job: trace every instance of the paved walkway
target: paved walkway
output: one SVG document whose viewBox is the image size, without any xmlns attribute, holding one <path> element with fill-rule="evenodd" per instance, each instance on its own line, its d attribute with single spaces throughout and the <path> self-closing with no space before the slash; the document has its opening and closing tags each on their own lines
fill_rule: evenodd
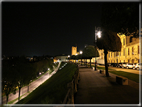
<svg viewBox="0 0 142 107">
<path fill-rule="evenodd" d="M 79 70 L 80 75 L 80 79 L 78 87 L 78 91 L 75 96 L 75 104 L 139 104 L 139 84 L 136 83 L 132 81 L 128 81 L 129 84 L 132 84 L 130 85 L 120 85 L 115 82 L 116 75 L 110 74 L 110 77 L 107 77 L 103 74 L 101 74 L 97 71 L 93 71 L 93 69 L 84 67 L 80 67 Z"/>
</svg>

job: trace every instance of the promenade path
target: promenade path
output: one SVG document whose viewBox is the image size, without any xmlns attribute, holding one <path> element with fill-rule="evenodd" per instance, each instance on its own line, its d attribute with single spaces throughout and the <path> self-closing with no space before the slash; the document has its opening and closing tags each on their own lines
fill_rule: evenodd
<svg viewBox="0 0 142 107">
<path fill-rule="evenodd" d="M 79 69 L 80 79 L 78 87 L 78 91 L 75 96 L 75 104 L 139 104 L 139 84 L 134 82 L 130 80 L 128 80 L 129 85 L 120 85 L 115 82 L 116 75 L 109 73 L 110 75 L 110 77 L 106 77 L 104 74 L 100 74 L 98 71 L 94 71 L 93 69 L 82 66 L 79 66 Z"/>
</svg>

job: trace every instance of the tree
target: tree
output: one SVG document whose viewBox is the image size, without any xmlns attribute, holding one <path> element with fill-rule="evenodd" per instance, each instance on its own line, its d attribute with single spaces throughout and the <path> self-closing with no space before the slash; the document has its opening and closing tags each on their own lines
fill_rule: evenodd
<svg viewBox="0 0 142 107">
<path fill-rule="evenodd" d="M 3 66 L 2 73 L 3 78 L 2 79 L 2 89 L 6 96 L 6 103 L 8 103 L 8 99 L 9 95 L 11 92 L 15 93 L 16 91 L 16 85 L 15 76 L 16 74 L 13 68 L 14 67 L 5 66 L 7 67 Z"/>
<path fill-rule="evenodd" d="M 19 57 L 17 60 L 16 58 L 14 69 L 15 72 L 17 72 L 16 75 L 15 79 L 17 83 L 17 85 L 19 89 L 19 93 L 18 100 L 20 100 L 20 94 L 21 88 L 25 85 L 27 85 L 27 81 L 29 81 L 30 77 L 28 76 L 30 76 L 28 71 L 29 67 L 28 69 L 28 63 L 25 56 L 23 56 Z"/>
<path fill-rule="evenodd" d="M 76 57 L 76 60 L 81 59 L 81 66 L 82 64 L 82 54 L 78 54 Z"/>
<path fill-rule="evenodd" d="M 29 92 L 29 87 L 30 83 L 33 78 L 36 78 L 36 72 L 35 74 L 36 70 L 36 66 L 35 68 L 34 63 L 27 63 L 25 67 L 26 68 L 24 76 L 25 80 L 25 84 L 27 85 L 27 92 Z"/>
<path fill-rule="evenodd" d="M 69 57 L 71 58 L 69 59 L 76 60 L 76 56 L 74 55 L 73 55 Z"/>
<path fill-rule="evenodd" d="M 125 3 L 103 3 L 102 8 L 102 14 L 101 19 L 102 25 L 100 25 L 104 28 L 108 28 L 106 29 L 111 30 L 114 32 L 118 32 L 116 33 L 120 32 L 124 33 L 126 36 L 130 34 L 131 33 L 135 34 L 134 35 L 134 37 L 139 37 L 139 31 L 138 33 L 139 27 L 139 4 L 138 2 L 132 3 L 134 2 L 130 3 L 132 2 L 129 2 Z"/>
<path fill-rule="evenodd" d="M 21 62 L 21 64 L 19 61 L 19 65 L 18 63 L 15 70 L 17 71 L 17 74 L 16 77 L 17 75 L 16 79 L 19 90 L 19 93 L 18 100 L 20 100 L 20 93 L 21 89 L 24 85 L 25 83 L 26 85 L 26 77 L 27 79 L 26 74 L 26 69 L 25 64 Z"/>
<path fill-rule="evenodd" d="M 99 54 L 97 50 L 94 46 L 90 45 L 89 45 L 85 47 L 83 51 L 83 58 L 90 59 L 90 68 L 91 66 L 91 61 L 92 57 L 99 57 Z"/>
<path fill-rule="evenodd" d="M 113 52 L 117 51 L 121 51 L 121 42 L 119 37 L 118 37 L 116 32 L 111 32 L 113 31 L 102 28 L 102 34 L 101 38 L 97 39 L 97 47 L 100 49 L 104 49 L 105 64 L 106 76 L 109 76 L 107 62 L 107 55 L 108 51 L 113 51 Z"/>
</svg>

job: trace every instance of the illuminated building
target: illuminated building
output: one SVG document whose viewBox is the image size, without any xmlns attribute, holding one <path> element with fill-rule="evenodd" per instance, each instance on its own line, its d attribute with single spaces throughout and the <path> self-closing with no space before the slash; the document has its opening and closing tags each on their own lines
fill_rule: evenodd
<svg viewBox="0 0 142 107">
<path fill-rule="evenodd" d="M 140 45 L 139 38 L 134 38 L 132 34 L 128 36 L 127 36 L 123 34 L 118 33 L 118 35 L 117 33 L 118 37 L 120 37 L 121 42 L 122 46 L 121 48 L 121 52 L 113 52 L 109 51 L 107 55 L 107 59 L 108 63 L 125 63 L 123 62 L 130 63 L 139 63 L 140 55 L 140 47 L 139 47 Z M 100 59 L 104 60 L 104 55 L 103 51 L 105 50 L 99 50 Z"/>
</svg>

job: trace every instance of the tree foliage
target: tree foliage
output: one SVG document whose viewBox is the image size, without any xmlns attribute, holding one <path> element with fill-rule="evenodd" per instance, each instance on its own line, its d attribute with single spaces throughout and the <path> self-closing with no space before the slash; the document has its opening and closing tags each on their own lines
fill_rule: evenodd
<svg viewBox="0 0 142 107">
<path fill-rule="evenodd" d="M 102 28 L 102 33 L 101 38 L 98 38 L 97 41 L 97 46 L 99 49 L 103 49 L 109 51 L 121 51 L 121 42 L 119 37 L 118 37 L 116 32 L 112 32 L 111 30 L 103 29 Z"/>
<path fill-rule="evenodd" d="M 138 34 L 139 26 L 139 4 L 138 2 L 132 3 L 133 2 L 116 3 L 112 2 L 114 3 L 103 3 L 102 8 L 102 14 L 101 19 L 102 23 L 102 27 L 106 28 L 115 32 L 121 32 L 127 35 L 129 35 L 129 34 L 134 32 L 134 36 L 137 37 L 138 37 L 139 33 Z"/>
<path fill-rule="evenodd" d="M 3 93 L 7 96 L 7 100 L 8 102 L 8 97 L 11 92 L 16 92 L 16 88 L 18 85 L 19 91 L 19 100 L 20 98 L 20 90 L 23 86 L 28 85 L 30 84 L 31 80 L 35 79 L 38 75 L 39 77 L 39 72 L 46 72 L 48 69 L 47 68 L 53 69 L 53 61 L 49 59 L 44 59 L 37 62 L 31 62 L 33 63 L 27 62 L 27 61 L 25 57 L 23 55 L 22 57 L 18 57 L 10 60 L 3 60 L 2 67 L 2 89 Z M 29 87 L 28 88 L 29 90 Z"/>
<path fill-rule="evenodd" d="M 107 62 L 107 55 L 108 51 L 115 51 L 113 52 L 117 51 L 121 51 L 121 42 L 119 37 L 118 37 L 116 32 L 111 32 L 113 31 L 109 30 L 103 28 L 102 30 L 102 34 L 101 38 L 97 39 L 97 43 L 96 43 L 98 48 L 100 49 L 104 49 L 104 56 L 105 64 L 106 76 L 109 76 Z"/>
<path fill-rule="evenodd" d="M 83 51 L 83 56 L 82 54 L 83 58 L 87 58 L 90 59 L 91 58 L 92 60 L 92 57 L 99 57 L 99 54 L 97 50 L 94 46 L 90 45 L 89 45 L 85 47 Z"/>
</svg>

